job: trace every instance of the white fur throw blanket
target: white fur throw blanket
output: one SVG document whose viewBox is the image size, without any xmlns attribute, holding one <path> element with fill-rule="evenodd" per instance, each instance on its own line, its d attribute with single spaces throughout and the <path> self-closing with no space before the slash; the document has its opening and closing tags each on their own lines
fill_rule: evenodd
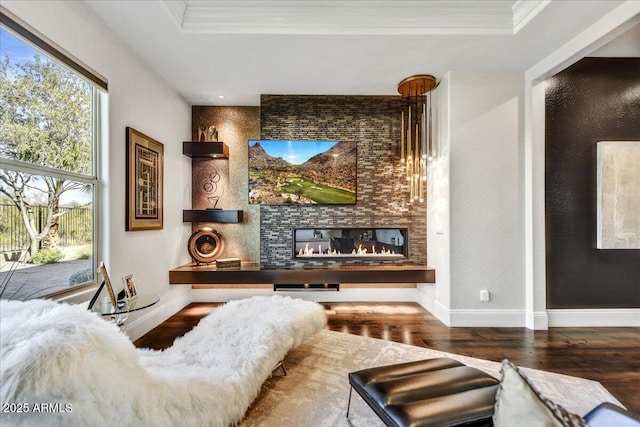
<svg viewBox="0 0 640 427">
<path fill-rule="evenodd" d="M 24 302 L 0 300 L 0 401 L 3 405 L 0 420 L 0 425 L 77 426 L 227 426 L 238 423 L 250 405 L 258 395 L 262 384 L 289 350 L 323 328 L 327 320 L 323 308 L 317 303 L 273 295 L 232 301 L 216 309 L 170 348 L 164 351 L 138 350 L 116 326 L 79 307 L 42 300 Z"/>
</svg>

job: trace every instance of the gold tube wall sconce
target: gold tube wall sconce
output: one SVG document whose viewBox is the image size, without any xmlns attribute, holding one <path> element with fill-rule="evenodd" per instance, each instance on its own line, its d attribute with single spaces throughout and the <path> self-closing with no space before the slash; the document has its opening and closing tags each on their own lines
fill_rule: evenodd
<svg viewBox="0 0 640 427">
<path fill-rule="evenodd" d="M 410 195 L 410 202 L 424 202 L 426 194 L 427 162 L 435 156 L 432 125 L 432 111 L 431 92 L 437 85 L 435 76 L 424 74 L 407 77 L 398 84 L 398 91 L 402 97 L 401 128 L 401 139 L 400 143 L 401 161 L 403 172 L 409 185 Z"/>
</svg>

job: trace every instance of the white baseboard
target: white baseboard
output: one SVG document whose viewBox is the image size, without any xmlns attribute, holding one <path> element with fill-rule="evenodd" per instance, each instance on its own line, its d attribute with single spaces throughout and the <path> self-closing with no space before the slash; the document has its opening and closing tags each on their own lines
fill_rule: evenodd
<svg viewBox="0 0 640 427">
<path fill-rule="evenodd" d="M 376 302 L 414 302 L 416 299 L 416 288 L 349 288 L 343 289 L 337 292 L 326 291 L 314 292 L 277 292 L 280 294 L 318 302 L 347 302 L 351 301 Z"/>
<path fill-rule="evenodd" d="M 263 296 L 274 295 L 274 291 L 271 289 L 259 289 L 257 288 L 249 289 L 228 288 L 230 289 L 191 289 L 191 302 L 226 302 L 235 299 L 249 298 L 249 297 L 262 295 Z"/>
<path fill-rule="evenodd" d="M 450 310 L 451 322 L 450 327 L 525 327 L 525 314 L 524 310 L 516 309 L 499 309 L 495 310 L 489 309 L 485 310 L 467 309 L 455 309 Z"/>
<path fill-rule="evenodd" d="M 451 314 L 450 310 L 432 297 L 422 292 L 418 289 L 416 296 L 416 302 L 419 304 L 447 326 L 451 326 Z"/>
<path fill-rule="evenodd" d="M 640 327 L 640 309 L 630 308 L 632 309 L 548 309 L 549 327 Z"/>
<path fill-rule="evenodd" d="M 349 288 L 338 291 L 281 291 L 275 292 L 270 289 L 195 289 L 191 291 L 192 298 L 192 302 L 225 302 L 232 299 L 245 298 L 258 295 L 273 295 L 275 294 L 294 297 L 306 300 L 321 302 L 346 302 L 350 301 L 389 302 L 404 302 L 416 300 L 416 288 Z"/>
<path fill-rule="evenodd" d="M 526 328 L 533 330 L 548 330 L 549 324 L 548 316 L 546 311 L 539 311 L 533 312 L 525 311 L 525 324 Z"/>
<path fill-rule="evenodd" d="M 419 287 L 417 293 L 416 298 L 416 302 L 428 311 L 433 314 L 434 311 L 435 299 L 429 295 L 423 292 L 422 292 Z"/>
<path fill-rule="evenodd" d="M 446 325 L 452 327 L 523 327 L 525 323 L 524 311 L 517 309 L 507 310 L 509 309 L 496 310 L 449 309 L 436 300 L 423 292 L 418 291 L 416 301 L 423 307 Z"/>
<path fill-rule="evenodd" d="M 447 326 L 452 326 L 451 310 L 443 305 L 438 301 L 434 301 L 434 310 L 432 313 Z"/>
</svg>

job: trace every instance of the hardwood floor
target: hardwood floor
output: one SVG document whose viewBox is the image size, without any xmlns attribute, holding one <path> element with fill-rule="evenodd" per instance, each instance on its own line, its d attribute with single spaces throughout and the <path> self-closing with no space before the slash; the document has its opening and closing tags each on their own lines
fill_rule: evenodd
<svg viewBox="0 0 640 427">
<path fill-rule="evenodd" d="M 598 381 L 630 410 L 640 413 L 640 328 L 552 328 L 547 331 L 533 331 L 523 328 L 449 328 L 416 303 L 324 303 L 328 318 L 327 328 L 331 330 L 399 342 L 479 358 L 497 361 L 508 358 L 517 365 L 586 378 Z M 135 342 L 135 346 L 159 349 L 169 347 L 175 338 L 181 336 L 195 326 L 201 318 L 221 304 L 215 303 L 196 303 L 188 306 Z"/>
</svg>

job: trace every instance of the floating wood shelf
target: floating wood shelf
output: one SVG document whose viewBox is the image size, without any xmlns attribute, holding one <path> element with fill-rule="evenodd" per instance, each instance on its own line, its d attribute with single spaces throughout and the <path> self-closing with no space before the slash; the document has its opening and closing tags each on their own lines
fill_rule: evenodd
<svg viewBox="0 0 640 427">
<path fill-rule="evenodd" d="M 243 222 L 244 212 L 241 210 L 228 210 L 209 209 L 205 210 L 183 210 L 183 222 L 204 222 L 227 223 L 239 223 Z"/>
<path fill-rule="evenodd" d="M 217 268 L 213 265 L 204 265 L 198 266 L 192 263 L 170 270 L 169 274 L 170 284 L 179 285 L 226 284 L 281 284 L 330 283 L 435 283 L 435 271 L 432 267 L 411 265 L 403 266 L 349 266 L 305 268 L 261 268 L 259 264 L 244 264 L 238 268 Z"/>
<path fill-rule="evenodd" d="M 227 145 L 220 141 L 218 142 L 183 142 L 183 154 L 192 158 L 222 158 L 229 159 L 229 150 Z"/>
</svg>

